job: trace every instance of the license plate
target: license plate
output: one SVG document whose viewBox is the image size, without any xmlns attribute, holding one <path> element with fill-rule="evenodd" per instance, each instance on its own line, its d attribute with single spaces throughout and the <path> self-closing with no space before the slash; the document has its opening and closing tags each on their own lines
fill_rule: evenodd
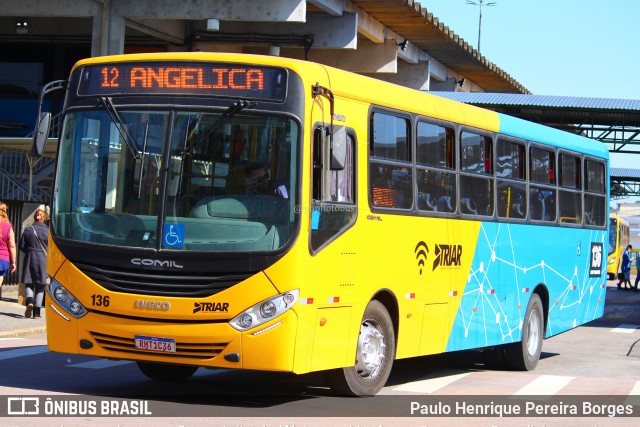
<svg viewBox="0 0 640 427">
<path fill-rule="evenodd" d="M 136 349 L 151 351 L 162 352 L 166 352 L 175 353 L 176 351 L 175 339 L 153 337 L 143 336 L 135 336 L 135 345 Z"/>
</svg>

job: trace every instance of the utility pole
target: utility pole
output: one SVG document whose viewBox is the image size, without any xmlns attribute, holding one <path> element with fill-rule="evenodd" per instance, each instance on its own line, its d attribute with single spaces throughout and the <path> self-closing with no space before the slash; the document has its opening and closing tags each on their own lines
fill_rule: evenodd
<svg viewBox="0 0 640 427">
<path fill-rule="evenodd" d="M 478 1 L 467 0 L 465 4 L 479 6 L 479 17 L 478 40 L 478 52 L 480 52 L 481 35 L 482 19 L 482 12 L 483 6 L 495 6 L 498 2 L 494 2 L 484 3 L 484 0 L 476 0 Z"/>
</svg>

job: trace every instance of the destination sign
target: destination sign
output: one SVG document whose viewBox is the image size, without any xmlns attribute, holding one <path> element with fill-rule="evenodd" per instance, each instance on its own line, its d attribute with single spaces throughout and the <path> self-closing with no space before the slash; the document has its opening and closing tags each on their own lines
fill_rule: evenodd
<svg viewBox="0 0 640 427">
<path fill-rule="evenodd" d="M 286 73 L 285 69 L 240 64 L 177 62 L 124 62 L 95 65 L 89 65 L 82 68 L 78 91 L 78 95 L 117 95 L 138 94 L 201 95 L 234 97 L 283 101 L 286 95 Z"/>
</svg>

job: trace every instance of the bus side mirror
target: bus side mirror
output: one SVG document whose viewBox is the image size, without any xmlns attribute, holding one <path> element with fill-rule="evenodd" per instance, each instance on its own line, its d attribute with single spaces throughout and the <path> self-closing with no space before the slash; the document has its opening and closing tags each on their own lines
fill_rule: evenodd
<svg viewBox="0 0 640 427">
<path fill-rule="evenodd" d="M 50 127 L 52 117 L 50 112 L 44 112 L 40 114 L 37 122 L 30 153 L 32 157 L 41 158 L 44 154 L 46 145 L 48 138 Z"/>
<path fill-rule="evenodd" d="M 331 136 L 331 148 L 330 146 L 331 154 L 331 159 L 330 170 L 344 170 L 346 162 L 347 144 L 347 137 L 348 139 L 346 128 L 342 127 L 334 127 L 334 132 Z"/>
</svg>

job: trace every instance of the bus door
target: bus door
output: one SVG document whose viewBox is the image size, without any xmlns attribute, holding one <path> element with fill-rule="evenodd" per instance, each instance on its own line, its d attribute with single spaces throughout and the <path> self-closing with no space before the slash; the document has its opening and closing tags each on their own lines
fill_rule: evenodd
<svg viewBox="0 0 640 427">
<path fill-rule="evenodd" d="M 326 369 L 353 363 L 354 348 L 349 348 L 349 341 L 358 334 L 348 329 L 352 322 L 354 293 L 357 287 L 358 253 L 355 239 L 346 236 L 356 219 L 355 188 L 355 133 L 340 125 L 332 123 L 333 97 L 326 88 L 319 88 L 324 92 L 314 98 L 311 128 L 311 156 L 312 166 L 309 246 L 312 256 L 313 272 L 306 277 L 314 281 L 313 290 L 317 308 L 310 369 Z"/>
</svg>

